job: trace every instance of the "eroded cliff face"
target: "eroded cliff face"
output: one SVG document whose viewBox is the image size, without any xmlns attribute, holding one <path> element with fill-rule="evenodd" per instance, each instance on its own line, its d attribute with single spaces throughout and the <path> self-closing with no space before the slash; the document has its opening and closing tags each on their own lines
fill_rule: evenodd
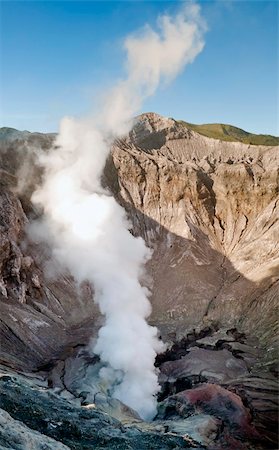
<svg viewBox="0 0 279 450">
<path fill-rule="evenodd" d="M 279 233 L 278 184 L 279 148 L 254 146 L 220 141 L 204 137 L 188 129 L 171 119 L 166 119 L 154 114 L 140 116 L 139 121 L 127 138 L 117 142 L 113 149 L 112 160 L 108 172 L 115 170 L 115 178 L 109 178 L 108 183 L 128 211 L 135 233 L 143 236 L 154 251 L 148 270 L 153 280 L 152 296 L 153 314 L 152 318 L 166 336 L 170 330 L 181 336 L 188 330 L 212 323 L 229 326 L 237 326 L 260 337 L 263 343 L 268 345 L 273 342 L 276 301 L 278 290 L 279 267 L 278 238 Z"/>
<path fill-rule="evenodd" d="M 56 136 L 2 129 L 0 144 L 0 302 L 0 327 L 1 331 L 0 360 L 9 366 L 24 370 L 34 370 L 60 355 L 69 348 L 81 342 L 87 342 L 98 326 L 98 311 L 93 301 L 92 288 L 85 284 L 78 287 L 69 273 L 60 273 L 56 276 L 52 275 L 59 272 L 53 261 L 47 268 L 51 249 L 38 245 L 28 238 L 28 223 L 41 212 L 34 210 L 31 201 L 31 195 L 40 180 L 42 171 L 37 162 L 37 153 L 47 151 L 52 145 Z M 49 271 L 51 268 L 52 276 L 46 276 Z"/>
<path fill-rule="evenodd" d="M 264 435 L 264 448 L 275 448 L 276 398 L 276 326 L 278 319 L 279 268 L 278 183 L 279 147 L 248 146 L 237 142 L 225 142 L 204 137 L 173 120 L 151 113 L 140 116 L 130 134 L 114 144 L 104 172 L 104 184 L 125 208 L 130 219 L 132 232 L 143 237 L 154 252 L 147 266 L 145 282 L 150 286 L 153 310 L 151 320 L 158 328 L 170 349 L 157 360 L 162 388 L 157 429 L 141 429 L 141 439 L 152 440 L 148 432 L 165 433 L 167 428 L 174 436 L 188 435 L 207 448 L 248 449 L 242 442 L 251 439 L 260 442 Z M 38 152 L 47 150 L 53 145 L 54 135 L 20 132 L 2 129 L 0 144 L 0 289 L 1 332 L 0 361 L 7 367 L 26 372 L 34 372 L 45 380 L 46 385 L 65 391 L 75 399 L 85 398 L 77 384 L 78 375 L 86 378 L 96 361 L 80 351 L 97 332 L 102 320 L 93 301 L 94 287 L 85 284 L 79 288 L 69 273 L 57 274 L 54 260 L 49 272 L 49 249 L 30 240 L 26 231 L 30 220 L 40 214 L 31 204 L 30 197 L 41 176 L 36 157 Z M 6 401 L 4 409 L 16 420 L 22 420 L 21 414 L 12 415 L 17 400 L 17 411 L 21 411 L 20 398 Z M 195 401 L 203 407 L 198 411 L 206 416 L 202 425 L 184 419 L 197 416 Z M 43 433 L 71 447 L 73 438 L 60 438 L 48 427 Z M 136 447 L 139 437 L 129 431 L 132 441 L 124 444 Z M 237 424 L 230 418 L 233 410 L 240 410 Z M 210 400 L 213 396 L 223 399 L 218 406 Z M 190 448 L 192 442 L 180 441 L 180 447 Z M 40 430 L 41 423 L 28 423 L 29 427 Z M 236 442 L 229 432 L 237 428 Z M 166 436 L 166 448 L 171 448 L 170 436 Z M 115 431 L 110 430 L 105 438 L 109 440 Z M 5 399 L 11 396 L 3 387 Z M 120 428 L 113 420 L 109 426 Z"/>
</svg>

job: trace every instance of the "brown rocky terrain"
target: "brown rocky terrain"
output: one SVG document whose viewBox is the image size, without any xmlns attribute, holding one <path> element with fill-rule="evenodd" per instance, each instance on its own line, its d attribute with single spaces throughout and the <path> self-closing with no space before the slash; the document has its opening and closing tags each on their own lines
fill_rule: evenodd
<svg viewBox="0 0 279 450">
<path fill-rule="evenodd" d="M 271 318 L 276 319 L 276 293 L 278 289 L 279 268 L 278 239 L 279 232 L 278 185 L 279 147 L 264 147 L 225 142 L 204 137 L 178 124 L 174 121 L 151 114 L 143 117 L 127 139 L 122 141 L 114 148 L 113 161 L 117 171 L 117 194 L 130 213 L 134 230 L 155 249 L 149 269 L 154 285 L 152 301 L 153 309 L 153 319 L 165 334 L 165 329 L 185 333 L 185 323 L 188 330 L 199 327 L 203 324 L 219 323 L 223 326 L 238 326 L 241 330 L 255 333 L 263 343 L 270 345 L 274 337 L 274 325 Z"/>
<path fill-rule="evenodd" d="M 153 309 L 151 320 L 158 328 L 169 349 L 157 358 L 162 388 L 156 432 L 145 424 L 136 425 L 143 440 L 140 447 L 136 447 L 140 435 L 131 436 L 130 448 L 183 448 L 236 449 L 277 448 L 276 426 L 277 400 L 276 363 L 278 354 L 277 339 L 279 276 L 279 228 L 278 185 L 279 147 L 256 146 L 210 139 L 173 120 L 150 113 L 140 116 L 130 134 L 114 144 L 104 172 L 104 183 L 126 210 L 130 219 L 132 232 L 143 237 L 154 252 L 147 266 L 147 282 L 151 288 Z M 20 394 L 17 400 L 9 392 L 8 376 L 17 384 L 17 372 L 32 373 L 44 386 L 53 388 L 75 400 L 90 402 L 77 383 L 78 376 L 85 378 L 97 361 L 86 353 L 86 345 L 102 321 L 93 300 L 92 288 L 88 285 L 77 287 L 70 274 L 48 277 L 45 263 L 49 256 L 49 249 L 30 242 L 26 229 L 27 223 L 40 213 L 33 208 L 29 197 L 42 176 L 36 161 L 36 154 L 51 147 L 55 136 L 1 129 L 0 141 L 0 286 L 1 334 L 0 357 L 4 375 L 0 387 L 6 400 L 2 407 L 15 420 L 58 441 L 61 448 L 92 448 L 88 442 L 81 447 L 74 447 L 75 435 L 69 440 L 38 423 L 24 420 Z M 154 433 L 167 441 L 172 436 L 189 436 L 185 441 L 175 441 L 174 447 L 161 443 L 156 447 L 148 433 Z M 114 408 L 103 399 L 100 403 L 104 411 L 114 415 Z M 126 448 L 123 441 L 120 447 L 95 442 L 96 448 Z M 10 419 L 3 413 L 1 421 L 6 424 Z M 30 448 L 7 446 L 7 438 L 2 447 L 9 448 Z M 151 439 L 153 447 L 144 446 Z"/>
</svg>

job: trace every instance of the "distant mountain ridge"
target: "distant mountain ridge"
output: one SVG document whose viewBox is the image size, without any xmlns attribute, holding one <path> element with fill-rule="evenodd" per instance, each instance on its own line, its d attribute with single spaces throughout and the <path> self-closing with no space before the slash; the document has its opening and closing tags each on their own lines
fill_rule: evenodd
<svg viewBox="0 0 279 450">
<path fill-rule="evenodd" d="M 172 119 L 177 123 L 186 127 L 200 134 L 210 138 L 217 139 L 222 141 L 239 142 L 246 144 L 256 145 L 275 146 L 279 145 L 279 137 L 266 134 L 256 134 L 248 132 L 240 128 L 231 125 L 218 123 L 206 124 L 199 124 L 201 125 L 194 124 L 181 120 Z M 0 130 L 0 140 L 4 140 L 8 138 L 10 140 L 22 139 L 24 137 L 34 138 L 34 135 L 38 137 L 41 135 L 46 135 L 53 137 L 58 133 L 40 133 L 42 132 L 30 133 L 28 130 L 20 131 L 11 127 L 2 127 Z"/>
<path fill-rule="evenodd" d="M 14 128 L 10 127 L 0 127 L 0 141 L 2 142 L 6 140 L 12 141 L 21 140 L 25 138 L 28 139 L 33 139 L 37 137 L 44 137 L 46 136 L 55 137 L 57 133 L 32 132 L 25 130 L 18 130 Z"/>
<path fill-rule="evenodd" d="M 197 125 L 180 120 L 177 122 L 184 125 L 188 128 L 200 134 L 211 138 L 218 139 L 224 141 L 233 141 L 245 143 L 245 144 L 258 145 L 274 146 L 279 145 L 279 137 L 263 134 L 254 134 L 246 131 L 237 127 L 230 125 L 218 123 Z"/>
</svg>

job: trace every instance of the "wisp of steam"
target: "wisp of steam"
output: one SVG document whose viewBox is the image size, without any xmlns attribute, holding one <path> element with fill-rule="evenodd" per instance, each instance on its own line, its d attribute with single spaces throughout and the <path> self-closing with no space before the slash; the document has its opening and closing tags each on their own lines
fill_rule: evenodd
<svg viewBox="0 0 279 450">
<path fill-rule="evenodd" d="M 34 194 L 32 200 L 43 208 L 43 218 L 31 225 L 33 235 L 51 243 L 54 258 L 72 273 L 77 282 L 90 281 L 94 287 L 94 297 L 106 321 L 100 330 L 94 351 L 106 366 L 99 376 L 114 379 L 113 396 L 137 411 L 142 418 L 150 419 L 156 414 L 156 394 L 159 390 L 154 362 L 157 353 L 163 350 L 163 345 L 157 336 L 157 329 L 148 325 L 147 319 L 151 311 L 148 289 L 141 285 L 144 264 L 151 255 L 142 238 L 136 238 L 130 233 L 125 211 L 102 186 L 101 177 L 113 140 L 129 131 L 134 115 L 138 113 L 144 100 L 153 94 L 162 81 L 168 82 L 181 72 L 185 65 L 192 62 L 204 46 L 203 38 L 205 27 L 197 3 L 183 4 L 176 16 L 163 15 L 158 18 L 156 30 L 147 25 L 139 32 L 126 38 L 125 42 L 127 78 L 116 83 L 105 100 L 97 119 L 78 120 L 65 117 L 61 122 L 60 131 L 53 149 L 41 158 L 45 173 L 42 185 Z"/>
</svg>

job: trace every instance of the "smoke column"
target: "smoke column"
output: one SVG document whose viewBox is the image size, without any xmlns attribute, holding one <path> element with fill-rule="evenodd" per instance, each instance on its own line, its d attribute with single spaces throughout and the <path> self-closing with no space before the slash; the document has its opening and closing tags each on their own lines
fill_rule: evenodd
<svg viewBox="0 0 279 450">
<path fill-rule="evenodd" d="M 133 117 L 139 110 L 144 100 L 155 92 L 161 81 L 170 82 L 187 64 L 192 62 L 204 46 L 203 37 L 205 26 L 201 18 L 198 4 L 191 3 L 183 6 L 176 16 L 163 15 L 158 18 L 157 31 L 146 25 L 140 32 L 126 38 L 125 42 L 127 78 L 116 84 L 104 101 L 103 106 L 96 119 L 77 120 L 65 117 L 61 122 L 59 135 L 51 152 L 41 157 L 41 163 L 45 169 L 44 183 L 34 194 L 32 200 L 43 208 L 44 214 L 42 220 L 34 222 L 31 226 L 32 235 L 48 241 L 52 246 L 54 258 L 70 271 L 78 282 L 89 280 L 94 285 L 94 297 L 105 319 L 105 325 L 100 329 L 94 350 L 106 365 L 100 375 L 117 380 L 112 395 L 136 410 L 145 419 L 151 419 L 156 411 L 155 395 L 159 389 L 154 364 L 155 356 L 164 347 L 157 337 L 157 329 L 148 325 L 146 320 L 151 312 L 148 290 L 140 284 L 144 265 L 151 253 L 142 239 L 133 237 L 124 211 L 101 185 L 101 175 L 114 138 L 130 130 Z"/>
</svg>

